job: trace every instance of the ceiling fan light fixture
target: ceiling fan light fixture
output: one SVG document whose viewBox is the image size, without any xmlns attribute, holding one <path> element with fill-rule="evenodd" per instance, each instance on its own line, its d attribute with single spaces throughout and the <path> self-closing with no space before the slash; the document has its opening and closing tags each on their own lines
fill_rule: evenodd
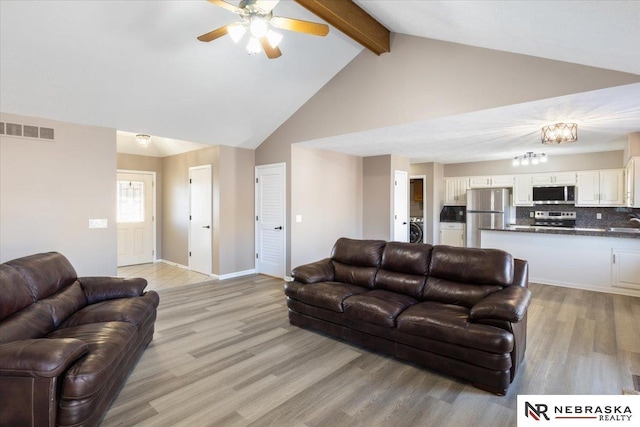
<svg viewBox="0 0 640 427">
<path fill-rule="evenodd" d="M 262 50 L 261 45 L 259 41 L 256 37 L 251 37 L 248 42 L 247 45 L 247 50 L 250 55 L 259 53 Z"/>
<path fill-rule="evenodd" d="M 270 29 L 266 34 L 266 37 L 270 45 L 274 48 L 278 47 L 283 37 L 282 35 Z"/>
<path fill-rule="evenodd" d="M 243 37 L 247 30 L 245 26 L 246 25 L 244 25 L 240 23 L 236 23 L 234 24 L 230 24 L 228 27 L 228 33 L 232 40 L 236 43 L 238 43 L 242 37 Z"/>
<path fill-rule="evenodd" d="M 255 16 L 251 18 L 249 26 L 249 30 L 252 36 L 258 39 L 264 37 L 267 33 L 269 29 L 268 25 L 264 18 L 259 16 Z"/>
</svg>

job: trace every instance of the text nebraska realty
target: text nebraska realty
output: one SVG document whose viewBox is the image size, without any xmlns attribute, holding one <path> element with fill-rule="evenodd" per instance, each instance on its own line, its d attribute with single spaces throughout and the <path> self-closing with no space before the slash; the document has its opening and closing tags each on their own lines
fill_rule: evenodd
<svg viewBox="0 0 640 427">
<path fill-rule="evenodd" d="M 588 405 L 566 405 L 564 406 L 553 406 L 553 412 L 555 419 L 574 419 L 578 418 L 587 419 L 596 419 L 600 421 L 631 421 L 632 413 L 630 406 L 607 405 L 603 406 L 598 405 L 594 406 Z M 546 404 L 532 404 L 525 402 L 526 417 L 532 416 L 535 420 L 543 419 L 550 420 L 546 413 L 550 410 Z"/>
</svg>

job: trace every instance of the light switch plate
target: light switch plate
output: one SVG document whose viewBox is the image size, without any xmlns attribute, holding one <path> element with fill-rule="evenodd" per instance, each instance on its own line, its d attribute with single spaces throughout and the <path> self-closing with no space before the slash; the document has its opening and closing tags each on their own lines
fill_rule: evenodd
<svg viewBox="0 0 640 427">
<path fill-rule="evenodd" d="M 301 223 L 302 221 L 302 215 L 296 215 L 296 223 Z"/>
<path fill-rule="evenodd" d="M 108 222 L 106 218 L 104 219 L 89 219 L 89 227 L 90 229 L 103 228 L 107 228 L 108 226 Z"/>
<path fill-rule="evenodd" d="M 597 213 L 596 215 L 596 219 L 602 219 L 602 215 L 601 213 Z"/>
</svg>

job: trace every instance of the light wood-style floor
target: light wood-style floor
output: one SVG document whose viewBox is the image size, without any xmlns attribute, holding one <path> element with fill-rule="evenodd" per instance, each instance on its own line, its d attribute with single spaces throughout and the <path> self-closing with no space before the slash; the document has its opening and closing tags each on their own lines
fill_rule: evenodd
<svg viewBox="0 0 640 427">
<path fill-rule="evenodd" d="M 640 373 L 640 298 L 629 297 L 532 284 L 533 300 L 529 310 L 528 346 L 524 364 L 506 396 L 500 397 L 477 389 L 465 382 L 369 351 L 314 332 L 289 325 L 282 281 L 264 276 L 255 275 L 224 281 L 212 281 L 184 286 L 156 286 L 161 296 L 155 337 L 104 419 L 104 426 L 404 426 L 516 426 L 516 395 L 521 394 L 621 394 L 623 388 L 633 388 L 631 373 Z"/>
<path fill-rule="evenodd" d="M 159 262 L 121 267 L 118 268 L 118 276 L 123 277 L 144 277 L 148 282 L 147 290 L 159 290 L 164 288 L 189 285 L 196 283 L 200 283 L 212 279 L 209 276 L 165 263 Z"/>
</svg>

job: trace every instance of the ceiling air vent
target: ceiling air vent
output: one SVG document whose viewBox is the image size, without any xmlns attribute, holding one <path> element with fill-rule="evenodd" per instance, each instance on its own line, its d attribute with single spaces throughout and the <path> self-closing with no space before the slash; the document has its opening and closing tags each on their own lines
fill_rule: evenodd
<svg viewBox="0 0 640 427">
<path fill-rule="evenodd" d="M 52 128 L 44 127 L 40 127 L 32 125 L 24 125 L 12 123 L 8 123 L 0 122 L 0 135 L 4 135 L 18 137 L 47 140 L 51 141 L 55 140 L 55 130 Z"/>
</svg>

